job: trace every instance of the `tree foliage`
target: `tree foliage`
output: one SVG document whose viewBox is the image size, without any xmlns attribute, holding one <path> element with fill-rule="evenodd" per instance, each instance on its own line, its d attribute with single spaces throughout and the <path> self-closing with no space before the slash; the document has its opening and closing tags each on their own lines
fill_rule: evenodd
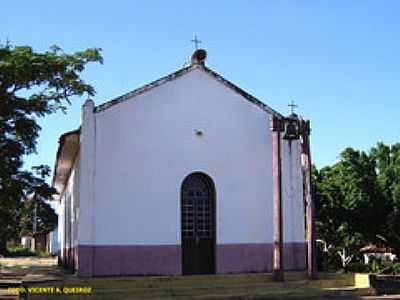
<svg viewBox="0 0 400 300">
<path fill-rule="evenodd" d="M 52 231 L 57 225 L 58 218 L 53 208 L 47 203 L 41 199 L 38 199 L 34 194 L 30 198 L 25 201 L 22 206 L 20 211 L 19 224 L 19 232 L 21 236 L 27 235 L 32 236 L 36 233 L 40 233 Z"/>
<path fill-rule="evenodd" d="M 385 219 L 386 220 L 385 229 L 381 234 L 387 241 L 388 244 L 396 250 L 399 255 L 400 253 L 400 143 L 389 146 L 379 142 L 371 151 L 371 156 L 376 162 L 376 168 L 378 179 L 378 184 L 383 194 L 383 199 L 390 208 Z"/>
<path fill-rule="evenodd" d="M 341 153 L 340 158 L 334 165 L 325 167 L 320 170 L 313 169 L 313 181 L 315 190 L 316 212 L 316 226 L 318 239 L 325 240 L 328 244 L 336 246 L 332 249 L 347 249 L 349 253 L 356 253 L 363 246 L 370 244 L 384 244 L 400 252 L 400 210 L 400 180 L 400 144 L 396 144 L 391 147 L 378 142 L 377 147 L 371 149 L 368 153 L 348 148 Z"/>
<path fill-rule="evenodd" d="M 71 54 L 66 54 L 58 46 L 53 46 L 46 52 L 37 52 L 28 46 L 13 46 L 8 44 L 0 46 L 0 253 L 5 253 L 5 242 L 18 234 L 18 226 L 21 215 L 22 201 L 29 195 L 34 193 L 42 199 L 48 199 L 55 191 L 46 183 L 45 179 L 50 173 L 49 167 L 41 165 L 31 170 L 23 170 L 23 157 L 36 152 L 37 140 L 41 129 L 36 120 L 60 110 L 65 111 L 73 96 L 94 95 L 95 90 L 80 77 L 87 64 L 91 62 L 103 62 L 99 49 L 89 49 Z"/>
</svg>

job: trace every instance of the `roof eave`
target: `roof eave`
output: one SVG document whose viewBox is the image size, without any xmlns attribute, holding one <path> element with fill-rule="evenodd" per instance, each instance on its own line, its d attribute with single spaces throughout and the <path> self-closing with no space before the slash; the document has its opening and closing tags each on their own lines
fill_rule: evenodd
<svg viewBox="0 0 400 300">
<path fill-rule="evenodd" d="M 273 114 L 280 118 L 284 118 L 283 117 L 280 113 L 273 109 L 257 98 L 239 87 L 216 72 L 209 68 L 205 66 L 203 66 L 204 70 L 223 84 L 228 87 L 235 91 L 237 93 L 263 110 L 271 114 Z"/>
<path fill-rule="evenodd" d="M 57 152 L 55 164 L 54 169 L 54 173 L 52 181 L 52 186 L 55 187 L 58 193 L 52 198 L 58 200 L 64 190 L 66 185 L 74 163 L 76 156 L 79 150 L 80 128 L 70 131 L 65 133 L 60 136 L 59 141 L 59 146 Z"/>
</svg>

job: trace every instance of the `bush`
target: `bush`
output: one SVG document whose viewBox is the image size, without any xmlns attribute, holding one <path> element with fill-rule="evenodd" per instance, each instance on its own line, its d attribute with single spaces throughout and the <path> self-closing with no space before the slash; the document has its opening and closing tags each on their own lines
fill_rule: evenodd
<svg viewBox="0 0 400 300">
<path fill-rule="evenodd" d="M 400 275 L 400 263 L 398 262 L 397 262 L 393 264 L 393 273 L 397 275 Z"/>
<path fill-rule="evenodd" d="M 400 275 L 400 262 L 384 262 L 380 260 L 373 260 L 368 264 L 366 266 L 366 264 L 359 262 L 350 263 L 346 268 L 347 273 L 348 272 L 363 273 L 370 273 L 394 275 Z"/>
<path fill-rule="evenodd" d="M 361 262 L 353 262 L 346 266 L 346 270 L 347 272 L 360 273 L 369 273 L 371 268 L 370 267 L 370 266 L 365 264 Z"/>
<path fill-rule="evenodd" d="M 371 263 L 369 264 L 370 268 L 370 272 L 373 273 L 380 273 L 389 265 L 387 265 L 383 262 L 382 261 L 377 259 L 373 259 Z"/>
<path fill-rule="evenodd" d="M 7 257 L 15 257 L 32 256 L 36 256 L 36 253 L 25 247 L 19 245 L 17 246 L 9 247 L 7 250 Z"/>
<path fill-rule="evenodd" d="M 400 263 L 396 262 L 397 263 L 390 262 L 387 262 L 383 263 L 381 268 L 379 272 L 381 274 L 385 274 L 396 275 L 400 274 Z"/>
<path fill-rule="evenodd" d="M 32 256 L 43 257 L 43 258 L 52 256 L 48 253 L 43 251 L 38 250 L 36 251 L 32 251 L 28 248 L 26 248 L 20 245 L 16 246 L 10 247 L 7 249 L 7 257 L 28 257 Z"/>
<path fill-rule="evenodd" d="M 35 255 L 42 258 L 46 258 L 51 256 L 51 255 L 50 253 L 38 250 L 39 251 L 35 251 Z"/>
<path fill-rule="evenodd" d="M 317 265 L 318 271 L 329 272 L 335 272 L 342 269 L 342 267 L 340 258 L 336 253 L 336 249 L 331 250 L 328 252 L 324 252 L 321 246 L 321 244 L 318 244 L 317 251 Z"/>
</svg>

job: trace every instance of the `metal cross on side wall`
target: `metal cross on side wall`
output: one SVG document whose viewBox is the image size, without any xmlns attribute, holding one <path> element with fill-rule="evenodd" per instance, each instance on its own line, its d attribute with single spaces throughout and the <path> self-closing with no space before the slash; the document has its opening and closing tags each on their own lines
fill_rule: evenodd
<svg viewBox="0 0 400 300">
<path fill-rule="evenodd" d="M 290 106 L 291 114 L 295 113 L 294 112 L 295 108 L 299 107 L 294 103 L 293 99 L 291 102 L 291 103 L 288 104 L 289 108 Z"/>
</svg>

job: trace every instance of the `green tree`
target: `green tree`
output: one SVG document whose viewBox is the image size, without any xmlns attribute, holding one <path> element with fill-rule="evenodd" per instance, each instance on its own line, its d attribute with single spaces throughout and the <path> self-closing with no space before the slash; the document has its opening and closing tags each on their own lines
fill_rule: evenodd
<svg viewBox="0 0 400 300">
<path fill-rule="evenodd" d="M 94 88 L 83 80 L 80 76 L 89 62 L 103 62 L 99 49 L 89 49 L 71 54 L 64 53 L 59 47 L 55 46 L 44 52 L 35 52 L 30 46 L 13 46 L 9 44 L 0 46 L 0 254 L 6 252 L 6 241 L 18 234 L 18 227 L 23 201 L 29 194 L 35 194 L 43 199 L 49 199 L 51 194 L 55 192 L 46 182 L 44 178 L 49 175 L 49 167 L 40 165 L 33 170 L 23 170 L 23 156 L 31 154 L 36 152 L 37 139 L 41 128 L 38 124 L 37 120 L 60 110 L 66 112 L 66 104 L 70 104 L 71 97 L 96 94 Z"/>
<path fill-rule="evenodd" d="M 27 235 L 31 236 L 37 232 L 48 232 L 53 230 L 57 225 L 58 217 L 54 210 L 46 201 L 44 200 L 50 198 L 54 191 L 47 186 L 45 179 L 49 176 L 50 168 L 46 166 L 41 166 L 33 168 L 43 171 L 35 178 L 36 181 L 35 186 L 37 191 L 41 186 L 44 190 L 37 194 L 33 193 L 21 203 L 21 207 L 18 214 L 19 223 L 18 232 L 20 236 Z M 45 193 L 49 192 L 49 194 Z"/>
<path fill-rule="evenodd" d="M 356 151 L 351 148 L 347 148 L 341 155 L 341 160 L 339 164 L 341 168 L 340 173 L 342 192 L 344 199 L 344 207 L 348 213 L 348 218 L 353 232 L 361 233 L 365 242 L 374 242 L 376 239 L 376 235 L 381 233 L 384 228 L 384 220 L 390 208 L 387 202 L 385 202 L 381 190 L 378 185 L 375 160 L 366 153 L 362 151 Z"/>
<path fill-rule="evenodd" d="M 315 170 L 314 175 L 316 207 L 316 226 L 318 238 L 323 240 L 330 244 L 334 245 L 343 254 L 344 252 L 353 253 L 366 244 L 377 240 L 377 235 L 382 233 L 385 227 L 383 221 L 390 208 L 388 204 L 383 200 L 383 196 L 381 190 L 378 185 L 378 178 L 376 172 L 376 165 L 374 159 L 364 152 L 357 151 L 351 148 L 347 148 L 341 153 L 340 160 L 332 166 L 325 167 L 319 172 Z"/>
<path fill-rule="evenodd" d="M 387 203 L 390 208 L 384 219 L 385 223 L 385 229 L 379 234 L 385 238 L 386 242 L 390 247 L 394 248 L 397 254 L 400 254 L 400 143 L 390 146 L 380 142 L 377 146 L 371 149 L 370 155 L 376 162 L 378 177 L 378 184 L 382 192 L 383 198 L 381 202 Z"/>
<path fill-rule="evenodd" d="M 28 199 L 29 200 L 24 201 L 22 209 L 20 211 L 20 218 L 19 231 L 21 235 L 27 235 L 31 236 L 35 233 L 40 232 L 48 232 L 53 230 L 57 226 L 57 222 L 58 218 L 53 208 L 47 203 L 41 199 L 35 199 L 33 195 L 33 197 Z M 34 228 L 34 224 L 36 224 L 36 228 Z"/>
</svg>

